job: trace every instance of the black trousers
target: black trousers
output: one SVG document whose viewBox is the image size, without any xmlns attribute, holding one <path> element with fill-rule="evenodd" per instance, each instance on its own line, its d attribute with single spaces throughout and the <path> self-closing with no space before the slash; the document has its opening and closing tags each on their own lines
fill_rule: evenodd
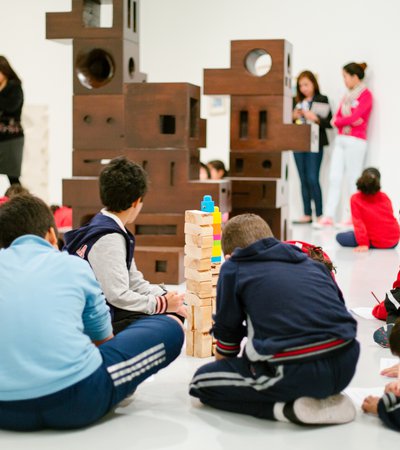
<svg viewBox="0 0 400 450">
<path fill-rule="evenodd" d="M 273 412 L 274 402 L 290 402 L 300 397 L 306 396 L 321 399 L 339 393 L 348 386 L 355 372 L 360 350 L 358 341 L 354 340 L 349 346 L 332 353 L 327 357 L 315 360 L 278 365 L 272 365 L 266 362 L 252 363 L 245 357 L 239 358 L 229 358 L 213 362 L 200 367 L 193 377 L 190 386 L 190 395 L 199 398 L 201 402 L 210 406 L 227 411 L 245 414 L 266 419 L 274 420 Z"/>
</svg>

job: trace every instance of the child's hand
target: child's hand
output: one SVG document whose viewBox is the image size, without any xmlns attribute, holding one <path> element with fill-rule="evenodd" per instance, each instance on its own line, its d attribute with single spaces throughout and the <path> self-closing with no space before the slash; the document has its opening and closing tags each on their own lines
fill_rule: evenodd
<svg viewBox="0 0 400 450">
<path fill-rule="evenodd" d="M 400 380 L 396 380 L 389 383 L 385 386 L 385 393 L 393 392 L 396 396 L 400 396 Z"/>
<path fill-rule="evenodd" d="M 362 410 L 366 413 L 378 414 L 378 407 L 379 397 L 369 396 L 368 397 L 364 399 L 362 406 Z"/>
<path fill-rule="evenodd" d="M 398 372 L 399 364 L 395 364 L 395 365 L 385 369 L 380 372 L 381 375 L 388 377 L 394 378 L 398 377 Z"/>
<path fill-rule="evenodd" d="M 176 314 L 177 314 L 187 319 L 187 308 L 184 304 L 182 305 L 176 310 Z"/>
<path fill-rule="evenodd" d="M 168 305 L 167 312 L 175 312 L 175 314 L 182 305 L 183 307 L 184 297 L 184 293 L 180 294 L 179 295 L 177 291 L 171 291 L 166 294 L 167 302 L 168 300 Z"/>
<path fill-rule="evenodd" d="M 354 248 L 354 251 L 357 252 L 367 252 L 369 249 L 369 247 L 364 245 L 360 245 L 362 246 L 358 246 Z"/>
</svg>

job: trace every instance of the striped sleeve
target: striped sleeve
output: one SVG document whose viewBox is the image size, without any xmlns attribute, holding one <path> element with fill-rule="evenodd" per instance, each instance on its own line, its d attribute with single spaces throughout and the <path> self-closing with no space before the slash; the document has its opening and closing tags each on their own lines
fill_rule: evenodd
<svg viewBox="0 0 400 450">
<path fill-rule="evenodd" d="M 168 301 L 165 295 L 161 295 L 163 296 L 156 296 L 156 302 L 157 302 L 154 314 L 163 314 L 167 312 L 168 306 Z"/>
<path fill-rule="evenodd" d="M 240 342 L 238 343 L 229 343 L 224 341 L 218 340 L 216 342 L 216 349 L 218 353 L 224 356 L 233 357 L 235 356 L 239 353 L 240 349 Z"/>
</svg>

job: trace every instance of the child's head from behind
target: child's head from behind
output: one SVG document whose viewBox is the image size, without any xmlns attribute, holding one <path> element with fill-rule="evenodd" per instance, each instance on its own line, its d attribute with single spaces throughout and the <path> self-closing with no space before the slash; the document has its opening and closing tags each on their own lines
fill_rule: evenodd
<svg viewBox="0 0 400 450">
<path fill-rule="evenodd" d="M 116 212 L 124 211 L 130 208 L 135 201 L 144 197 L 148 188 L 147 174 L 141 166 L 128 160 L 124 157 L 120 157 L 112 160 L 103 170 L 100 175 L 99 181 L 100 189 L 100 197 L 103 204 L 109 211 Z"/>
<path fill-rule="evenodd" d="M 227 176 L 228 174 L 224 164 L 221 160 L 212 160 L 207 163 L 210 173 L 210 178 L 213 180 L 218 180 L 223 178 Z"/>
<path fill-rule="evenodd" d="M 39 198 L 28 194 L 18 195 L 12 198 L 0 207 L 0 248 L 8 248 L 14 240 L 21 236 L 30 234 L 45 238 L 51 227 L 56 233 L 56 228 L 53 215 L 49 207 Z"/>
<path fill-rule="evenodd" d="M 378 192 L 381 188 L 380 181 L 381 176 L 379 170 L 375 168 L 372 167 L 365 169 L 362 173 L 361 177 L 356 182 L 357 189 L 361 192 L 365 194 L 374 194 Z"/>
<path fill-rule="evenodd" d="M 261 217 L 254 214 L 243 214 L 234 217 L 227 222 L 222 232 L 221 245 L 224 255 L 231 255 L 236 247 L 244 248 L 263 238 L 273 237 L 274 236 L 269 226 Z"/>
<path fill-rule="evenodd" d="M 28 189 L 27 189 L 21 185 L 16 183 L 17 184 L 11 184 L 7 190 L 6 189 L 5 195 L 6 197 L 11 198 L 17 195 L 28 194 L 30 194 L 29 193 Z"/>
<path fill-rule="evenodd" d="M 389 343 L 390 349 L 393 355 L 400 357 L 400 319 L 397 319 L 390 333 L 389 339 Z"/>
</svg>

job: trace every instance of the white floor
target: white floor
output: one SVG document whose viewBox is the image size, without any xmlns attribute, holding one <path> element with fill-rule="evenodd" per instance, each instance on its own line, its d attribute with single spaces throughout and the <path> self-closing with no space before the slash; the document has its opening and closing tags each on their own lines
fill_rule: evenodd
<svg viewBox="0 0 400 450">
<path fill-rule="evenodd" d="M 364 415 L 360 410 L 355 422 L 346 425 L 316 428 L 304 428 L 293 425 L 266 421 L 240 415 L 222 412 L 203 406 L 187 395 L 188 384 L 196 368 L 209 361 L 190 358 L 182 354 L 175 363 L 139 387 L 129 405 L 121 408 L 98 424 L 85 430 L 69 432 L 50 432 L 24 433 L 0 432 L 0 444 L 2 449 L 44 450 L 117 449 L 180 449 L 241 450 L 245 448 L 264 449 L 268 448 L 301 450 L 313 447 L 328 450 L 393 448 L 398 445 L 400 434 L 386 429 L 376 417 Z M 372 289 L 380 299 L 392 283 L 399 267 L 400 250 L 374 250 L 364 254 L 356 254 L 350 249 L 339 248 L 334 240 L 335 230 L 313 230 L 307 225 L 300 225 L 293 229 L 293 238 L 322 245 L 337 266 L 337 280 L 342 289 L 349 308 L 361 306 L 372 307 L 375 303 L 370 292 Z M 356 375 L 351 383 L 352 387 L 371 388 L 383 385 L 388 381 L 379 375 L 380 359 L 391 357 L 390 352 L 377 346 L 371 339 L 372 332 L 383 322 L 358 318 L 359 327 L 358 338 L 362 344 L 361 356 Z"/>
</svg>

